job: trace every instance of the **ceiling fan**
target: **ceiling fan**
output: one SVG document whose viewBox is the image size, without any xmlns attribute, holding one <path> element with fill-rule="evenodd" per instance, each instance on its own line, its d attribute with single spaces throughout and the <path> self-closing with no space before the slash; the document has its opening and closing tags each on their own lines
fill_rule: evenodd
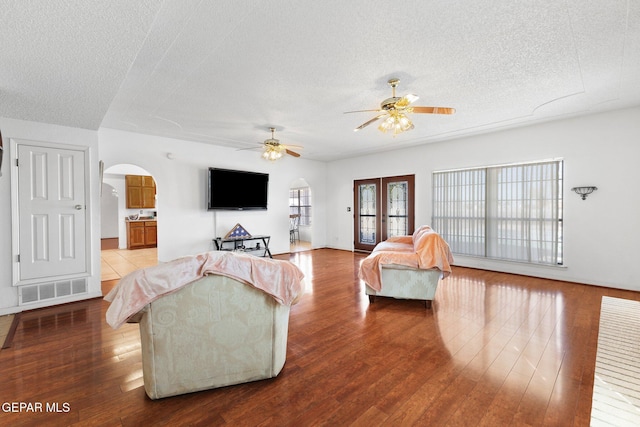
<svg viewBox="0 0 640 427">
<path fill-rule="evenodd" d="M 407 115 L 412 113 L 431 114 L 455 114 L 455 108 L 443 107 L 411 106 L 419 97 L 417 95 L 411 94 L 401 97 L 396 97 L 396 88 L 399 82 L 398 78 L 392 78 L 387 81 L 392 89 L 392 97 L 386 99 L 381 102 L 379 109 L 373 110 L 365 110 L 351 111 L 344 113 L 367 112 L 378 112 L 378 115 L 364 123 L 354 129 L 354 131 L 358 131 L 382 118 L 383 120 L 377 128 L 383 132 L 393 131 L 394 136 L 402 132 L 413 129 L 414 125 Z"/>
<path fill-rule="evenodd" d="M 285 153 L 294 157 L 300 157 L 300 154 L 290 149 L 291 148 L 302 149 L 302 146 L 294 145 L 288 145 L 282 144 L 279 140 L 274 138 L 274 133 L 276 129 L 273 127 L 268 128 L 271 132 L 271 138 L 265 140 L 262 144 L 264 150 L 262 154 L 262 157 L 267 160 L 273 161 L 277 160 L 282 157 L 284 153 Z"/>
</svg>

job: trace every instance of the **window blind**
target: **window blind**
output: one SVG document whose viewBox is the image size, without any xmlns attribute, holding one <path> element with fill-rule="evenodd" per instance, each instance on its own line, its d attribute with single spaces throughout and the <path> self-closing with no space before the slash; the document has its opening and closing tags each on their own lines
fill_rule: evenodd
<svg viewBox="0 0 640 427">
<path fill-rule="evenodd" d="M 562 161 L 549 161 L 439 172 L 433 172 L 433 210 L 432 225 L 449 244 L 453 252 L 459 254 L 540 264 L 562 264 Z"/>
</svg>

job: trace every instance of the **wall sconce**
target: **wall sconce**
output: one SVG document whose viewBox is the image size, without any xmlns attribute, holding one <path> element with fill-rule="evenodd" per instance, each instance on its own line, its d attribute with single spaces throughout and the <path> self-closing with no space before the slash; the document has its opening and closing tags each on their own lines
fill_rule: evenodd
<svg viewBox="0 0 640 427">
<path fill-rule="evenodd" d="M 577 194 L 581 196 L 582 200 L 585 200 L 589 194 L 593 193 L 593 191 L 597 190 L 597 187 L 593 186 L 584 186 L 580 187 L 575 187 L 570 190 L 574 191 Z"/>
</svg>

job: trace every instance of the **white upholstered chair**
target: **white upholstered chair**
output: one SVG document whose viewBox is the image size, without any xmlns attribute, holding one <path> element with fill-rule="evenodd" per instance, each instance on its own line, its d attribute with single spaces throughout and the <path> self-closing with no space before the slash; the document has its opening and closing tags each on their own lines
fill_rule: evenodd
<svg viewBox="0 0 640 427">
<path fill-rule="evenodd" d="M 135 320 L 139 323 L 141 339 L 144 385 L 147 395 L 153 399 L 274 377 L 278 375 L 285 363 L 288 331 L 289 307 L 280 304 L 264 292 L 235 280 L 221 275 L 208 275 L 174 292 L 163 296 L 147 305 Z"/>
<path fill-rule="evenodd" d="M 435 268 L 426 270 L 415 269 L 399 265 L 382 266 L 381 273 L 382 289 L 378 292 L 365 283 L 365 293 L 368 295 L 370 303 L 374 303 L 376 296 L 391 297 L 399 299 L 409 299 L 424 300 L 426 308 L 430 308 L 438 286 L 439 281 L 443 275 L 441 271 Z"/>
</svg>

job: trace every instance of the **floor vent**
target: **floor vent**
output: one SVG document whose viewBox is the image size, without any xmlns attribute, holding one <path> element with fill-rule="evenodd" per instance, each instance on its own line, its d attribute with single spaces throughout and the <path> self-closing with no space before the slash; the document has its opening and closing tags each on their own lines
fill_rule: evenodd
<svg viewBox="0 0 640 427">
<path fill-rule="evenodd" d="M 38 302 L 80 294 L 87 292 L 87 278 L 80 278 L 42 284 L 24 286 L 20 287 L 20 305 L 28 304 Z"/>
</svg>

